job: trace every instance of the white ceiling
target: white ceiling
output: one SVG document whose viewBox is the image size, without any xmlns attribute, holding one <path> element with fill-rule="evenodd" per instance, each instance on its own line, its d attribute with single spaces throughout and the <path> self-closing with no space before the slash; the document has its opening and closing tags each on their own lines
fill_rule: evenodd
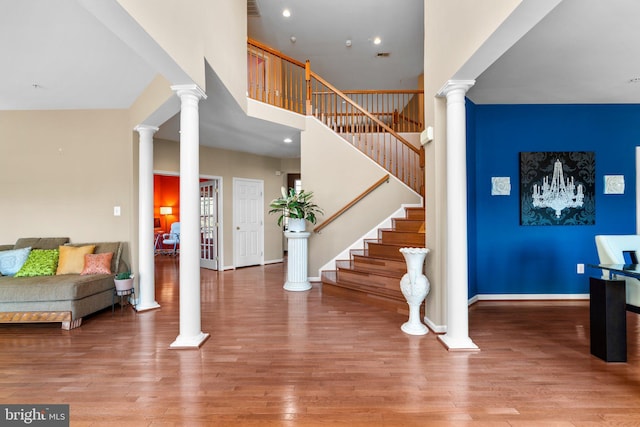
<svg viewBox="0 0 640 427">
<path fill-rule="evenodd" d="M 640 37 L 640 0 L 564 0 L 501 57 L 478 77 L 476 85 L 468 92 L 468 97 L 474 102 L 483 104 L 570 103 L 640 103 L 640 82 L 629 83 L 632 79 L 640 77 L 640 59 L 638 44 Z"/>
<path fill-rule="evenodd" d="M 0 49 L 3 59 L 0 69 L 0 106 L 1 110 L 128 108 L 155 75 L 154 68 L 118 38 L 87 10 L 85 0 L 0 0 Z M 635 46 L 640 37 L 640 3 L 636 0 L 563 0 L 553 11 L 477 78 L 477 82 L 467 95 L 477 103 L 640 103 L 640 83 L 629 82 L 640 76 L 640 57 Z M 423 0 L 334 0 L 312 1 L 290 0 L 256 0 L 261 16 L 248 18 L 249 35 L 301 61 L 311 59 L 312 69 L 340 89 L 392 89 L 415 88 L 422 70 Z M 207 69 L 207 100 L 201 103 L 201 142 L 229 149 L 249 151 L 276 157 L 293 157 L 299 152 L 299 136 L 288 146 L 281 141 L 294 130 L 248 117 L 237 106 L 211 69 Z M 178 140 L 177 117 L 162 126 L 159 137 Z M 290 7 L 292 16 L 286 19 L 280 14 L 285 7 Z M 378 47 L 370 42 L 376 35 L 383 39 Z M 376 57 L 377 52 L 389 52 L 389 58 Z M 352 40 L 351 48 L 346 46 L 346 40 Z"/>
<path fill-rule="evenodd" d="M 261 16 L 248 18 L 248 36 L 253 38 L 302 62 L 310 60 L 312 70 L 341 90 L 394 89 L 417 89 L 418 77 L 423 72 L 423 53 L 424 25 L 423 0 L 347 0 L 302 1 L 298 0 L 256 0 Z M 283 17 L 282 12 L 286 7 L 292 13 L 289 18 Z M 372 42 L 377 36 L 382 42 L 377 46 Z M 389 57 L 378 57 L 377 53 L 389 53 Z M 346 40 L 351 40 L 351 47 L 346 46 Z M 292 36 L 296 38 L 295 44 L 290 41 Z"/>
<path fill-rule="evenodd" d="M 154 70 L 77 2 L 68 0 L 0 0 L 0 51 L 2 55 L 0 70 L 0 110 L 90 109 L 111 108 L 128 108 L 155 76 Z"/>
</svg>

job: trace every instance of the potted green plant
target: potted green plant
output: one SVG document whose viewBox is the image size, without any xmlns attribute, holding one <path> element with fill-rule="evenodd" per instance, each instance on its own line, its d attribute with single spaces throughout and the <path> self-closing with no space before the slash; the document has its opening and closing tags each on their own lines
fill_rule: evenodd
<svg viewBox="0 0 640 427">
<path fill-rule="evenodd" d="M 123 272 L 117 274 L 114 279 L 115 286 L 117 291 L 124 291 L 129 290 L 133 288 L 133 281 L 134 275 L 129 271 Z"/>
<path fill-rule="evenodd" d="M 281 189 L 282 196 L 273 200 L 269 204 L 270 209 L 269 214 L 278 214 L 277 224 L 281 226 L 285 218 L 288 218 L 288 231 L 295 232 L 300 232 L 305 231 L 306 220 L 316 225 L 317 219 L 317 215 L 323 215 L 322 209 L 312 201 L 313 196 L 313 192 L 307 192 L 303 190 L 296 192 L 294 188 L 289 188 L 288 193 L 283 186 Z"/>
</svg>

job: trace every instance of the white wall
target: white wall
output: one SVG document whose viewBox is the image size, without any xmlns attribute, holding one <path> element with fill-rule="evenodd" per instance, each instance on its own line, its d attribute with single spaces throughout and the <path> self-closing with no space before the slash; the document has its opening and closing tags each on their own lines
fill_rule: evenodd
<svg viewBox="0 0 640 427">
<path fill-rule="evenodd" d="M 316 202 L 325 212 L 325 216 L 319 219 L 319 223 L 339 210 L 388 173 L 381 167 L 313 117 L 308 117 L 306 129 L 302 134 L 301 167 L 304 190 L 314 192 Z M 309 273 L 311 277 L 319 276 L 318 269 L 386 218 L 403 204 L 414 204 L 421 203 L 420 197 L 394 177 L 389 182 L 379 187 L 318 234 L 313 234 L 309 241 Z"/>
</svg>

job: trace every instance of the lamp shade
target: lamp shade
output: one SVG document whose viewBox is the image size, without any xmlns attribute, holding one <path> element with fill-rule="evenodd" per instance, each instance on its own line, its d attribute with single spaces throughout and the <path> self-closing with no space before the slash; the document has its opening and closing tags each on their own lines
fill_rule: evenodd
<svg viewBox="0 0 640 427">
<path fill-rule="evenodd" d="M 163 215 L 171 215 L 172 213 L 172 207 L 160 207 L 160 214 Z"/>
</svg>

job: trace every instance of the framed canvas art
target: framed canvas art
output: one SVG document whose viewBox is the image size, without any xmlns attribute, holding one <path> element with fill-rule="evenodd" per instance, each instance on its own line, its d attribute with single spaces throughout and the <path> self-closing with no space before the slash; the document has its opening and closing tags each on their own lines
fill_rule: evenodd
<svg viewBox="0 0 640 427">
<path fill-rule="evenodd" d="M 520 225 L 595 225 L 595 152 L 520 152 Z"/>
</svg>

